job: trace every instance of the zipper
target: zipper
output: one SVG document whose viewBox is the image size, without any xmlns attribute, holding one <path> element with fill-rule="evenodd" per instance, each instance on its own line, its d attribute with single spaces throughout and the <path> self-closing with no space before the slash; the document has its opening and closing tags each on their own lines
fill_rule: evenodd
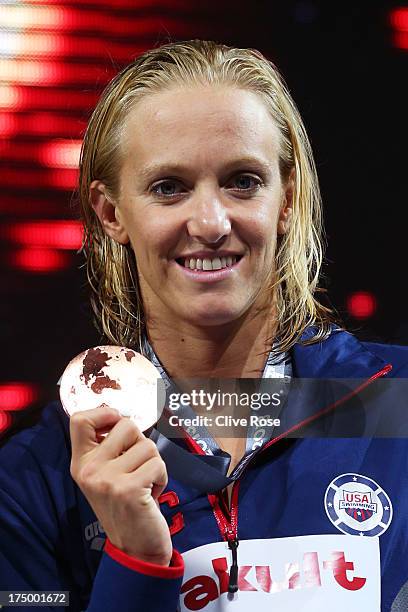
<svg viewBox="0 0 408 612">
<path fill-rule="evenodd" d="M 228 540 L 228 545 L 232 552 L 232 564 L 230 570 L 230 574 L 228 586 L 228 593 L 234 593 L 238 591 L 238 571 L 237 554 L 237 550 L 239 543 L 237 538 Z"/>
<path fill-rule="evenodd" d="M 239 544 L 237 532 L 238 528 L 238 500 L 240 481 L 238 480 L 233 483 L 230 508 L 230 515 L 229 520 L 220 507 L 220 497 L 214 494 L 208 494 L 208 498 L 213 510 L 214 515 L 224 541 L 228 542 L 228 546 L 231 551 L 232 559 L 229 575 L 228 592 L 233 593 L 238 592 L 238 555 L 237 551 Z"/>
<path fill-rule="evenodd" d="M 228 593 L 234 593 L 238 591 L 238 555 L 237 550 L 239 545 L 238 534 L 238 498 L 240 481 L 238 478 L 233 484 L 231 498 L 230 513 L 229 520 L 222 510 L 220 505 L 221 499 L 219 495 L 213 494 L 208 494 L 207 496 L 211 506 L 223 540 L 227 542 L 232 554 L 232 562 L 229 575 Z M 372 382 L 378 378 L 384 376 L 392 369 L 392 365 L 389 364 L 372 376 L 354 390 L 344 396 L 332 404 L 300 422 L 267 443 L 256 453 L 249 460 L 243 469 L 239 477 L 240 479 L 252 460 L 259 454 L 291 433 L 307 425 L 328 413 L 364 389 Z M 191 449 L 195 451 L 199 454 L 205 454 L 202 448 L 187 434 L 186 440 Z"/>
</svg>

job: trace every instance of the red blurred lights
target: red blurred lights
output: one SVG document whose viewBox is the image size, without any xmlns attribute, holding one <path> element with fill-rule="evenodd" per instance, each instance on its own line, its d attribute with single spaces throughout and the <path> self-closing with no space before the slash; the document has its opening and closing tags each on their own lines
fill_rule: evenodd
<svg viewBox="0 0 408 612">
<path fill-rule="evenodd" d="M 31 273 L 50 273 L 62 271 L 70 267 L 72 260 L 70 254 L 63 251 L 77 250 L 81 247 L 83 232 L 81 223 L 73 220 L 66 221 L 35 221 L 16 223 L 4 226 L 0 234 L 2 238 L 23 248 L 11 251 L 8 256 L 8 264 L 12 268 Z"/>
<path fill-rule="evenodd" d="M 0 114 L 0 138 L 8 137 L 14 134 L 17 128 L 17 122 L 16 118 L 14 114 L 9 114 L 3 113 L 5 114 Z"/>
<path fill-rule="evenodd" d="M 399 8 L 395 9 L 391 12 L 390 17 L 390 22 L 392 27 L 397 30 L 408 31 L 408 8 L 404 7 Z"/>
<path fill-rule="evenodd" d="M 38 60 L 24 59 L 9 59 L 0 59 L 0 82 L 10 82 L 16 84 L 35 86 L 58 85 L 58 84 L 71 85 L 78 83 L 84 83 L 88 84 L 90 79 L 90 72 L 106 81 L 110 79 L 114 74 L 114 70 L 108 66 L 105 71 L 102 67 L 98 70 L 92 65 L 83 65 L 79 66 L 72 63 L 57 62 L 44 60 L 40 62 Z"/>
<path fill-rule="evenodd" d="M 63 28 L 66 21 L 66 17 L 67 11 L 58 7 L 44 7 L 32 5 L 21 5 L 13 6 L 0 6 L 0 22 L 3 28 L 22 29 L 37 29 L 41 30 L 50 29 L 59 29 Z"/>
<path fill-rule="evenodd" d="M 408 50 L 408 7 L 401 7 L 393 10 L 390 14 L 390 24 L 394 31 L 392 37 L 393 46 L 404 50 Z"/>
<path fill-rule="evenodd" d="M 7 383 L 0 384 L 0 407 L 1 411 L 17 411 L 25 409 L 31 404 L 38 399 L 38 388 L 34 385 L 21 382 L 13 382 Z"/>
<path fill-rule="evenodd" d="M 82 111 L 85 109 L 92 109 L 95 105 L 98 98 L 98 91 L 76 91 L 71 88 L 63 89 L 59 89 L 51 86 L 47 87 L 42 84 L 36 87 L 24 86 L 12 86 L 8 84 L 0 84 L 0 108 L 22 109 L 31 111 L 36 109 L 45 110 L 59 110 Z"/>
<path fill-rule="evenodd" d="M 50 142 L 42 146 L 39 156 L 40 162 L 48 166 L 60 168 L 78 168 L 81 145 L 81 141 L 69 140 L 70 141 L 59 140 L 54 142 Z"/>
<path fill-rule="evenodd" d="M 2 410 L 0 410 L 0 433 L 4 432 L 5 431 L 9 428 L 12 423 L 12 419 L 9 413 L 5 412 Z"/>
<path fill-rule="evenodd" d="M 347 308 L 348 312 L 353 318 L 358 319 L 366 319 L 371 317 L 375 312 L 377 308 L 377 301 L 375 297 L 372 293 L 365 291 L 361 291 L 351 294 L 347 299 Z"/>
<path fill-rule="evenodd" d="M 12 224 L 5 226 L 1 234 L 5 239 L 19 245 L 23 246 L 72 250 L 77 250 L 81 247 L 83 231 L 81 223 L 75 220 L 59 221 L 32 221 Z"/>
<path fill-rule="evenodd" d="M 9 85 L 8 84 L 4 85 L 0 85 L 0 108 L 13 108 L 18 106 L 20 101 L 19 92 L 17 88 Z"/>
<path fill-rule="evenodd" d="M 60 37 L 55 35 L 48 34 L 26 33 L 22 36 L 20 32 L 4 32 L 0 40 L 0 54 L 13 57 L 20 56 L 25 56 L 34 57 L 52 55 L 54 57 L 62 51 Z"/>
<path fill-rule="evenodd" d="M 59 169 L 51 169 L 48 174 L 46 180 L 47 185 L 53 187 L 60 189 L 67 190 L 71 190 L 77 186 L 78 180 L 78 170 L 71 168 L 61 168 Z"/>
<path fill-rule="evenodd" d="M 26 187 L 38 190 L 45 188 L 55 188 L 67 191 L 70 191 L 76 187 L 78 179 L 78 173 L 77 169 L 65 168 L 54 169 L 50 168 L 38 168 L 10 168 L 5 172 L 0 171 L 0 182 L 3 187 Z M 0 202 L 0 210 L 1 208 L 1 200 Z"/>
<path fill-rule="evenodd" d="M 40 273 L 47 274 L 64 270 L 70 267 L 71 261 L 70 256 L 66 253 L 51 249 L 33 248 L 27 248 L 11 252 L 8 261 L 10 267 L 26 272 L 33 273 Z"/>
<path fill-rule="evenodd" d="M 408 30 L 407 32 L 403 31 L 398 31 L 400 32 L 395 32 L 393 36 L 393 46 L 400 49 L 404 50 L 408 50 Z"/>
<path fill-rule="evenodd" d="M 36 111 L 38 112 L 23 113 L 19 114 L 12 112 L 2 112 L 0 115 L 0 135 L 8 134 L 17 130 L 26 135 L 48 137 L 52 136 L 59 137 L 69 136 L 74 137 L 79 136 L 85 130 L 85 122 L 75 117 L 60 115 L 51 111 L 46 112 Z M 74 143 L 79 142 L 74 140 L 65 141 L 65 142 Z"/>
<path fill-rule="evenodd" d="M 27 162 L 33 162 L 44 166 L 65 169 L 78 169 L 81 141 L 75 140 L 66 140 L 62 139 L 52 140 L 42 145 L 25 142 L 14 143 L 6 140 L 0 143 L 0 155 L 4 158 L 10 161 Z"/>
</svg>

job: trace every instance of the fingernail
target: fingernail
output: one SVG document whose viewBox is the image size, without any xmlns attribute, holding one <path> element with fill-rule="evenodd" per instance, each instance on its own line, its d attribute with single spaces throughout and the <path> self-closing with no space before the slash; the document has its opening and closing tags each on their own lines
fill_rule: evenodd
<svg viewBox="0 0 408 612">
<path fill-rule="evenodd" d="M 98 408 L 107 409 L 116 413 L 120 416 L 122 416 L 121 415 L 120 411 L 116 408 L 105 403 L 101 403 L 98 407 Z"/>
</svg>

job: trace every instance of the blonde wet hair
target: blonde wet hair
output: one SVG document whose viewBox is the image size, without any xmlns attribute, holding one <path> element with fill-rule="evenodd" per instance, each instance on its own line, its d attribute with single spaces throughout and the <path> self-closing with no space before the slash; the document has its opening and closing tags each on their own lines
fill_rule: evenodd
<svg viewBox="0 0 408 612">
<path fill-rule="evenodd" d="M 202 85 L 228 85 L 255 93 L 263 100 L 281 135 L 280 170 L 283 183 L 288 180 L 290 172 L 294 168 L 293 211 L 288 230 L 277 242 L 274 281 L 267 288 L 276 303 L 276 353 L 289 350 L 308 326 L 313 325 L 314 331 L 305 343 L 317 342 L 328 336 L 334 317 L 333 312 L 315 299 L 322 264 L 324 237 L 320 191 L 311 146 L 298 110 L 277 68 L 257 50 L 235 48 L 209 41 L 192 40 L 167 44 L 144 53 L 119 73 L 106 87 L 90 119 L 83 142 L 80 159 L 79 197 L 84 230 L 83 252 L 86 257 L 87 274 L 91 289 L 91 301 L 97 325 L 107 340 L 114 344 L 131 347 L 143 353 L 143 340 L 146 334 L 142 299 L 137 274 L 137 263 L 130 244 L 122 245 L 107 236 L 90 203 L 90 183 L 96 179 L 105 184 L 107 196 L 114 201 L 119 195 L 119 180 L 122 157 L 121 146 L 123 129 L 128 113 L 143 96 L 181 86 Z"/>
</svg>

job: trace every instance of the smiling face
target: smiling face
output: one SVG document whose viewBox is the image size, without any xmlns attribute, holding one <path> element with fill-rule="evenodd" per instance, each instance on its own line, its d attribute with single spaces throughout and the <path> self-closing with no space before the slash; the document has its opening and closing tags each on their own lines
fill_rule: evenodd
<svg viewBox="0 0 408 612">
<path fill-rule="evenodd" d="M 91 187 L 93 206 L 108 234 L 123 245 L 130 240 L 135 254 L 145 312 L 148 318 L 153 315 L 161 324 L 177 326 L 183 321 L 196 326 L 221 325 L 233 321 L 265 301 L 265 295 L 259 294 L 273 274 L 277 236 L 286 231 L 291 211 L 291 181 L 283 185 L 279 169 L 279 132 L 264 103 L 256 94 L 232 87 L 194 86 L 188 88 L 174 89 L 146 96 L 131 110 L 124 127 L 122 147 L 123 161 L 120 178 L 120 192 L 113 209 L 104 196 L 104 186 L 95 180 Z"/>
</svg>

